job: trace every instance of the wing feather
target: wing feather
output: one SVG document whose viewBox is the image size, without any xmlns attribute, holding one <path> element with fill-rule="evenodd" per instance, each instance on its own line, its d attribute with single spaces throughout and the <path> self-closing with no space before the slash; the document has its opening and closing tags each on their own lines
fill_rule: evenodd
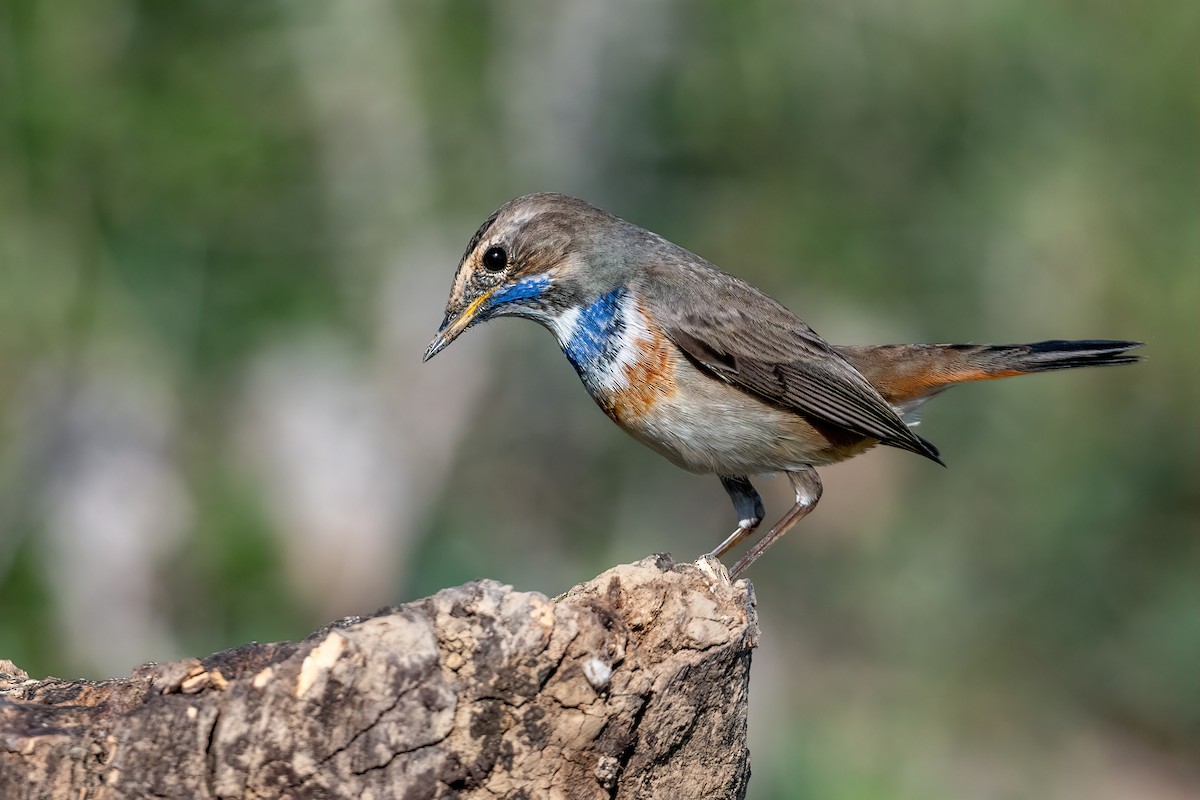
<svg viewBox="0 0 1200 800">
<path fill-rule="evenodd" d="M 684 250 L 692 260 L 688 275 L 669 274 L 682 268 L 674 258 L 665 261 L 675 267 L 658 267 L 660 274 L 642 282 L 640 293 L 668 337 L 701 370 L 771 403 L 804 415 L 924 456 L 940 463 L 936 447 L 914 434 L 869 381 L 841 355 L 784 306 L 749 284 L 721 271 Z"/>
</svg>

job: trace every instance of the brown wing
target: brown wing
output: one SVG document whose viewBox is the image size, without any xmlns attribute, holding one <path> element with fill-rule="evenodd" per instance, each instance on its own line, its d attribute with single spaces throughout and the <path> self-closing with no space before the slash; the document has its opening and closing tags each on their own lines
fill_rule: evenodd
<svg viewBox="0 0 1200 800">
<path fill-rule="evenodd" d="M 919 454 L 941 463 L 935 446 L 916 436 L 864 376 L 802 321 L 776 301 L 750 285 L 703 262 L 683 280 L 668 274 L 646 282 L 640 287 L 654 317 L 674 344 L 701 370 L 776 405 Z"/>
</svg>

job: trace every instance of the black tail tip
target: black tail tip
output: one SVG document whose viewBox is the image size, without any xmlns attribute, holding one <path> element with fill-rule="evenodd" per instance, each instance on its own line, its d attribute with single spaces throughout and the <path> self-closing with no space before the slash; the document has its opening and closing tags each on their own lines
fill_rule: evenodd
<svg viewBox="0 0 1200 800">
<path fill-rule="evenodd" d="M 1050 340 L 1025 345 L 1020 366 L 1027 366 L 1031 372 L 1089 366 L 1105 366 L 1135 363 L 1141 360 L 1141 356 L 1128 353 L 1133 349 L 1143 346 L 1143 342 L 1120 340 Z"/>
<path fill-rule="evenodd" d="M 913 451 L 927 458 L 943 467 L 947 467 L 940 457 L 940 452 L 937 447 L 927 440 L 917 435 L 916 440 L 919 446 Z"/>
<path fill-rule="evenodd" d="M 1031 353 L 1122 353 L 1143 346 L 1144 342 L 1124 340 L 1048 340 L 1027 345 Z"/>
</svg>

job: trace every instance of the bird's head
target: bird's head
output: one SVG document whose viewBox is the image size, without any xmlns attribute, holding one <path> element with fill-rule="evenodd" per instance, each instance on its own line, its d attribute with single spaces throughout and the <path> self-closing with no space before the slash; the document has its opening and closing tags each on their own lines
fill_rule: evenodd
<svg viewBox="0 0 1200 800">
<path fill-rule="evenodd" d="M 627 264 L 618 245 L 635 227 L 574 197 L 540 192 L 511 200 L 486 219 L 469 242 L 456 273 L 441 328 L 423 356 L 428 361 L 472 325 L 500 316 L 517 316 L 532 319 L 554 330 L 554 321 L 567 311 L 586 304 L 621 284 Z"/>
</svg>

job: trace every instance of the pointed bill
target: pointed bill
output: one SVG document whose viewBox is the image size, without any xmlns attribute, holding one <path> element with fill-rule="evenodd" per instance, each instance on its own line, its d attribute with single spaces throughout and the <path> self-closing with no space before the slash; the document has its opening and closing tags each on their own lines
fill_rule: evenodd
<svg viewBox="0 0 1200 800">
<path fill-rule="evenodd" d="M 452 320 L 444 324 L 423 355 L 423 362 L 426 362 L 450 344 L 469 327 L 494 294 L 495 288 L 480 296 L 470 303 L 465 310 Z"/>
</svg>

